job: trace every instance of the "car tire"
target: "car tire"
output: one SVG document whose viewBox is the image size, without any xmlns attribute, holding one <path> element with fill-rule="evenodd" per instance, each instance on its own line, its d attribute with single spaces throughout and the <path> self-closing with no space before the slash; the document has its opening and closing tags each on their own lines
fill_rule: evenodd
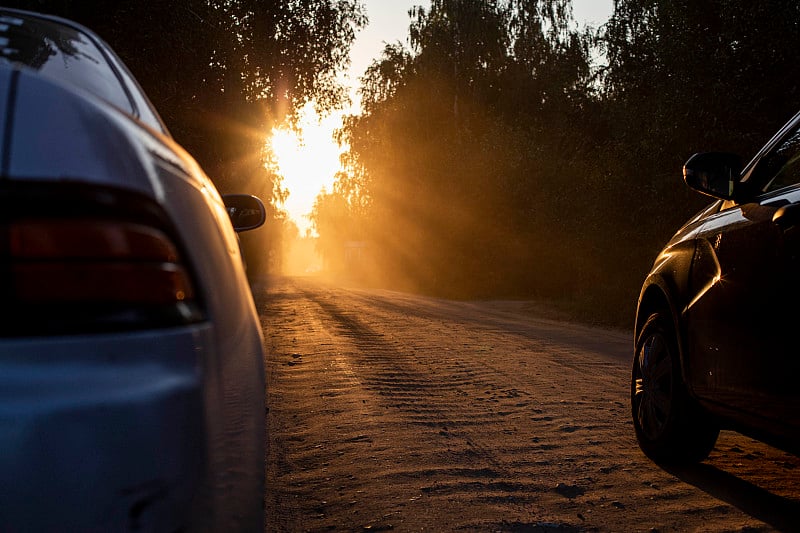
<svg viewBox="0 0 800 533">
<path fill-rule="evenodd" d="M 672 464 L 686 464 L 699 462 L 706 458 L 715 445 L 719 432 L 719 426 L 689 394 L 682 378 L 677 336 L 669 314 L 656 312 L 649 316 L 636 342 L 631 381 L 631 404 L 634 427 L 639 446 L 648 457 L 657 463 Z"/>
</svg>

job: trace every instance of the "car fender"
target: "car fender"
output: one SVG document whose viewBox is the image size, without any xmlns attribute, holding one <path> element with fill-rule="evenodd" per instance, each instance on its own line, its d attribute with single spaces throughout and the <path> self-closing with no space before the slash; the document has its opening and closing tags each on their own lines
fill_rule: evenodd
<svg viewBox="0 0 800 533">
<path fill-rule="evenodd" d="M 692 392 L 691 380 L 687 379 L 691 374 L 690 367 L 691 363 L 685 349 L 686 330 L 684 317 L 697 294 L 697 288 L 692 281 L 692 270 L 697 251 L 696 236 L 703 224 L 690 223 L 679 231 L 657 257 L 642 286 L 637 304 L 634 334 L 635 343 L 650 313 L 660 310 L 669 312 L 678 338 L 678 347 L 684 381 Z"/>
</svg>

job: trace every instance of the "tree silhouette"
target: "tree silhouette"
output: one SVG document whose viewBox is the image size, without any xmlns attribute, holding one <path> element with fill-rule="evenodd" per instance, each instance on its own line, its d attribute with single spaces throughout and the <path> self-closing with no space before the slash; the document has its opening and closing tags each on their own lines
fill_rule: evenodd
<svg viewBox="0 0 800 533">
<path fill-rule="evenodd" d="M 748 157 L 795 111 L 800 82 L 790 58 L 800 39 L 800 4 L 787 0 L 752 3 L 741 0 L 617 0 L 612 18 L 597 31 L 578 28 L 572 18 L 570 0 L 432 0 L 429 9 L 410 10 L 409 48 L 390 43 L 362 78 L 362 114 L 348 118 L 339 136 L 350 148 L 334 194 L 342 194 L 347 204 L 364 206 L 357 218 L 366 230 L 380 268 L 391 275 L 390 285 L 454 296 L 532 296 L 556 299 L 584 317 L 625 326 L 632 316 L 640 283 L 657 251 L 682 222 L 708 201 L 682 185 L 681 165 L 694 151 L 731 150 Z"/>
<path fill-rule="evenodd" d="M 357 30 L 367 22 L 361 4 L 355 0 L 306 0 L 302 2 L 279 2 L 256 0 L 130 0 L 110 4 L 96 0 L 10 0 L 5 6 L 31 9 L 72 19 L 94 30 L 120 55 L 156 106 L 174 137 L 193 154 L 222 192 L 230 191 L 256 193 L 270 205 L 272 213 L 267 228 L 244 235 L 249 244 L 251 272 L 260 270 L 265 257 L 278 248 L 280 215 L 276 207 L 283 194 L 278 176 L 264 168 L 266 135 L 276 123 L 293 118 L 300 107 L 312 101 L 323 111 L 339 107 L 347 96 L 335 75 L 349 63 L 349 50 Z"/>
</svg>

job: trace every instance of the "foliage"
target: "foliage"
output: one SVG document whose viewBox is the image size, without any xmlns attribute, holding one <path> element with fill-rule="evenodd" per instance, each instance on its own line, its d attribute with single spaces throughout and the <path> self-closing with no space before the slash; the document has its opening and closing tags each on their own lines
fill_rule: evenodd
<svg viewBox="0 0 800 533">
<path fill-rule="evenodd" d="M 349 147 L 332 191 L 319 196 L 312 216 L 328 265 L 352 276 L 355 269 L 346 252 L 348 243 L 368 243 L 368 260 L 357 273 L 370 282 L 447 296 L 534 297 L 557 299 L 586 318 L 626 326 L 632 317 L 639 285 L 655 254 L 678 225 L 708 200 L 690 192 L 680 181 L 681 164 L 696 151 L 723 150 L 750 156 L 796 109 L 800 85 L 792 54 L 800 43 L 800 4 L 792 0 L 706 0 L 615 0 L 612 18 L 597 31 L 578 27 L 572 17 L 571 0 L 431 0 L 429 8 L 415 7 L 409 13 L 409 47 L 390 42 L 361 79 L 362 113 L 347 118 L 337 138 Z M 330 110 L 345 98 L 334 76 L 345 64 L 355 31 L 366 22 L 357 0 L 262 1 L 254 0 L 123 1 L 110 12 L 95 1 L 31 0 L 16 3 L 64 14 L 96 29 L 120 52 L 160 109 L 177 139 L 193 152 L 223 190 L 243 187 L 278 204 L 283 194 L 278 177 L 264 168 L 263 131 L 311 100 Z M 274 212 L 273 239 L 285 222 Z"/>
<path fill-rule="evenodd" d="M 337 73 L 349 64 L 349 50 L 357 30 L 367 22 L 358 0 L 311 0 L 284 2 L 256 0 L 132 0 L 110 3 L 93 0 L 9 0 L 5 5 L 60 15 L 86 25 L 106 40 L 128 65 L 165 120 L 174 137 L 195 156 L 222 192 L 247 192 L 261 196 L 272 210 L 266 229 L 247 234 L 251 266 L 266 264 L 265 258 L 277 250 L 282 218 L 277 207 L 285 195 L 278 175 L 264 168 L 270 154 L 265 154 L 264 137 L 276 122 L 294 119 L 296 111 L 312 100 L 322 112 L 343 105 L 347 95 L 337 81 Z"/>
<path fill-rule="evenodd" d="M 450 296 L 512 294 L 520 290 L 547 294 L 567 289 L 568 281 L 557 274 L 553 257 L 567 253 L 570 236 L 557 219 L 558 191 L 553 191 L 553 207 L 540 205 L 554 160 L 536 157 L 551 148 L 569 158 L 569 151 L 563 141 L 571 113 L 589 103 L 588 37 L 570 29 L 568 1 L 518 1 L 434 0 L 429 9 L 413 8 L 409 30 L 411 50 L 390 44 L 362 77 L 362 115 L 348 118 L 340 138 L 351 147 L 339 185 L 366 206 L 362 215 L 376 266 L 401 286 Z M 320 239 L 327 237 L 319 226 Z M 535 280 L 548 277 L 548 283 Z"/>
<path fill-rule="evenodd" d="M 351 236 L 333 233 L 322 222 L 327 205 L 337 207 L 370 243 L 372 259 L 388 285 L 450 296 L 535 297 L 558 299 L 585 318 L 626 326 L 632 318 L 639 285 L 657 250 L 686 218 L 708 201 L 680 183 L 680 166 L 694 151 L 731 150 L 748 157 L 795 111 L 800 82 L 790 58 L 800 39 L 800 4 L 787 0 L 752 3 L 741 0 L 616 0 L 612 18 L 597 32 L 577 27 L 572 17 L 570 0 L 432 0 L 429 9 L 411 9 L 408 48 L 391 43 L 361 79 L 362 114 L 348 118 L 338 137 L 350 147 L 335 189 L 315 211 L 318 230 L 327 250 Z"/>
</svg>

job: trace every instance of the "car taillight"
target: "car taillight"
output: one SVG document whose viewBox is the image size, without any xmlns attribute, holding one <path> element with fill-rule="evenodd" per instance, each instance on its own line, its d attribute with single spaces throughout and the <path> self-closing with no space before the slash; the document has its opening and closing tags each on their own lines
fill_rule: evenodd
<svg viewBox="0 0 800 533">
<path fill-rule="evenodd" d="M 1 196 L 0 202 L 5 204 L 0 245 L 5 280 L 0 327 L 3 336 L 80 333 L 166 327 L 196 322 L 204 318 L 190 270 L 184 260 L 167 218 L 153 202 L 141 196 L 127 192 L 82 187 L 74 191 L 67 187 L 39 188 L 37 195 L 27 187 Z M 8 202 L 23 202 L 37 201 L 41 214 L 23 212 Z M 53 190 L 62 190 L 66 195 L 55 195 Z"/>
</svg>

